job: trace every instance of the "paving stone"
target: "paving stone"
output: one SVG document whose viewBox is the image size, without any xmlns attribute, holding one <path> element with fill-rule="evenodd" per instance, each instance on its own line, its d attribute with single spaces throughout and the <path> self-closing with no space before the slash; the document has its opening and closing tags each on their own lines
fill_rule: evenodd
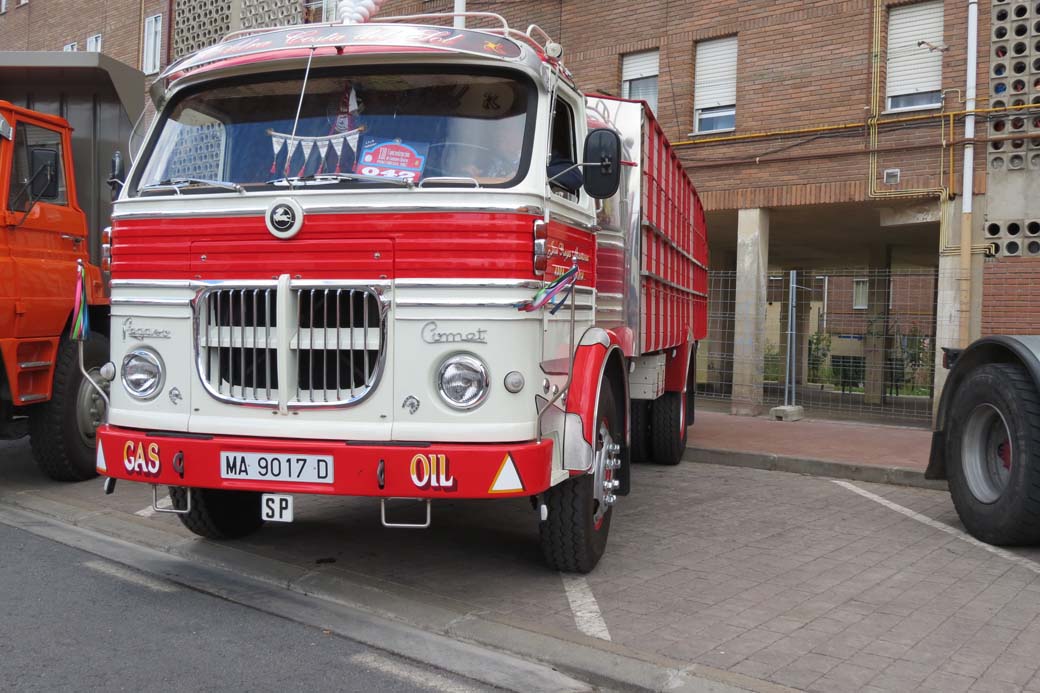
<svg viewBox="0 0 1040 693">
<path fill-rule="evenodd" d="M 840 693 L 858 691 L 876 676 L 877 672 L 873 669 L 844 662 L 839 664 L 813 684 L 812 688 L 823 693 Z"/>
<path fill-rule="evenodd" d="M 962 693 L 970 689 L 976 679 L 970 677 L 939 671 L 933 673 L 927 677 L 918 690 L 939 693 Z"/>
<path fill-rule="evenodd" d="M 816 680 L 820 679 L 824 675 L 819 672 L 803 668 L 789 666 L 778 670 L 770 676 L 770 680 L 784 685 L 803 690 L 808 690 Z"/>
</svg>

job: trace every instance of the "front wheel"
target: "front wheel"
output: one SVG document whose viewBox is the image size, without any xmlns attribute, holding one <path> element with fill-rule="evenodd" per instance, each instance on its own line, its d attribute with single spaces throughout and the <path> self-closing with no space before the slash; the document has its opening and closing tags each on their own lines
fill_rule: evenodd
<svg viewBox="0 0 1040 693">
<path fill-rule="evenodd" d="M 545 491 L 545 502 L 548 508 L 548 518 L 540 524 L 540 543 L 545 560 L 550 567 L 561 572 L 587 573 L 595 568 L 605 551 L 610 528 L 615 491 L 620 484 L 616 478 L 622 461 L 623 431 L 619 405 L 615 398 L 614 388 L 604 381 L 599 398 L 596 447 L 593 468 L 590 472 L 568 480 Z"/>
<path fill-rule="evenodd" d="M 40 470 L 51 479 L 58 481 L 82 481 L 96 476 L 96 429 L 106 417 L 106 402 L 79 370 L 78 343 L 63 339 L 58 347 L 50 400 L 32 407 L 28 425 L 33 456 Z M 108 341 L 104 336 L 95 333 L 84 344 L 84 367 L 100 383 L 98 372 L 109 356 Z"/>
<path fill-rule="evenodd" d="M 191 489 L 191 512 L 177 516 L 184 526 L 198 536 L 217 540 L 241 538 L 258 530 L 264 522 L 261 516 L 261 496 L 260 492 L 231 491 L 212 489 Z M 169 487 L 169 495 L 174 508 L 186 508 L 188 489 L 181 487 Z"/>
<path fill-rule="evenodd" d="M 947 468 L 952 499 L 961 520 L 969 532 L 978 539 L 996 545 L 1032 544 L 1040 540 L 1040 396 L 1026 371 L 1016 364 L 999 363 L 983 366 L 968 374 L 955 393 L 946 428 Z"/>
</svg>

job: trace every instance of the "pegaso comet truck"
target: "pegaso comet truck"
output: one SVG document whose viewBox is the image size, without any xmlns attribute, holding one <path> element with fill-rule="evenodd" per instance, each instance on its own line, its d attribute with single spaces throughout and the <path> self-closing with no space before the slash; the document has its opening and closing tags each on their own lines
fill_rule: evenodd
<svg viewBox="0 0 1040 693">
<path fill-rule="evenodd" d="M 112 237 L 111 402 L 107 424 L 100 429 L 96 469 L 107 477 L 169 487 L 173 511 L 190 531 L 211 539 L 242 537 L 269 521 L 292 521 L 295 498 L 306 494 L 377 497 L 384 526 L 429 527 L 432 503 L 440 499 L 531 498 L 545 560 L 556 570 L 588 572 L 603 556 L 615 503 L 628 492 L 631 460 L 679 463 L 692 413 L 695 348 L 706 331 L 707 249 L 703 208 L 687 176 L 645 103 L 582 94 L 561 61 L 562 48 L 536 26 L 517 32 L 496 14 L 466 14 L 489 29 L 453 28 L 454 15 L 394 18 L 380 23 L 327 24 L 240 33 L 170 66 L 152 88 L 158 114 L 115 206 Z"/>
</svg>

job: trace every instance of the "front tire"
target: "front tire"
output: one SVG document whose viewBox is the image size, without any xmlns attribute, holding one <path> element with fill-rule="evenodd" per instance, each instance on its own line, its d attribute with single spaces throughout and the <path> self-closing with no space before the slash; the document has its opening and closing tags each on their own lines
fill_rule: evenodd
<svg viewBox="0 0 1040 693">
<path fill-rule="evenodd" d="M 260 492 L 231 491 L 212 489 L 192 489 L 191 512 L 186 514 L 179 514 L 178 517 L 184 526 L 196 535 L 209 539 L 220 540 L 241 538 L 253 533 L 261 527 L 264 522 L 261 516 L 261 496 Z M 181 487 L 169 487 L 169 495 L 174 508 L 186 508 L 188 489 Z"/>
<path fill-rule="evenodd" d="M 33 456 L 39 469 L 54 481 L 82 481 L 96 477 L 96 428 L 105 417 L 105 402 L 84 377 L 79 368 L 78 345 L 63 338 L 58 347 L 50 400 L 35 406 L 30 410 L 28 426 Z M 95 333 L 84 345 L 84 365 L 89 372 L 95 375 L 109 357 L 109 346 L 106 337 Z"/>
<path fill-rule="evenodd" d="M 548 510 L 548 518 L 539 525 L 541 547 L 545 561 L 552 569 L 563 572 L 587 573 L 593 570 L 605 552 L 611 522 L 614 498 L 612 487 L 619 469 L 624 435 L 614 389 L 607 381 L 601 388 L 598 410 L 597 438 L 593 470 L 578 477 L 572 478 L 547 490 L 544 497 Z"/>
<path fill-rule="evenodd" d="M 952 500 L 963 524 L 974 537 L 991 544 L 1000 545 L 1032 544 L 1040 541 L 1040 396 L 1027 372 L 1017 364 L 999 363 L 982 366 L 968 374 L 955 394 L 946 428 L 947 469 Z"/>
</svg>

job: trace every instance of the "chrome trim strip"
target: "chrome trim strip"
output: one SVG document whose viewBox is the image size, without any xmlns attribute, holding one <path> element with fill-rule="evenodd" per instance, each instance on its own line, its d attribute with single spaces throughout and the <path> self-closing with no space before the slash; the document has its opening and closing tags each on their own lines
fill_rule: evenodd
<svg viewBox="0 0 1040 693">
<path fill-rule="evenodd" d="M 438 279 L 406 278 L 394 280 L 394 285 L 398 288 L 455 288 L 459 287 L 468 288 L 518 288 L 539 290 L 545 285 L 540 280 L 516 279 Z"/>
<path fill-rule="evenodd" d="M 700 297 L 707 298 L 707 294 L 706 293 L 687 288 L 665 279 L 658 274 L 645 270 L 641 272 L 641 276 L 647 277 L 659 282 L 669 287 L 685 293 Z"/>
<path fill-rule="evenodd" d="M 188 306 L 192 303 L 190 298 L 153 298 L 131 297 L 114 297 L 110 299 L 110 304 L 114 306 L 118 305 L 123 306 Z"/>
<path fill-rule="evenodd" d="M 424 206 L 391 207 L 385 206 L 335 206 L 303 205 L 307 215 L 332 214 L 372 214 L 431 213 L 437 212 L 450 213 L 490 213 L 517 214 L 526 216 L 539 217 L 544 214 L 543 210 L 532 206 L 512 207 L 501 207 L 479 206 L 470 207 Z M 117 212 L 112 215 L 112 219 L 119 220 L 160 219 L 184 217 L 206 218 L 263 217 L 267 210 L 266 206 L 251 208 L 232 208 L 209 210 L 188 209 L 182 210 L 173 210 L 165 209 L 161 212 L 153 209 L 146 212 Z M 132 198 L 136 200 L 170 199 L 166 197 Z M 453 192 L 459 192 L 454 188 L 444 188 Z M 306 203 L 306 198 L 301 199 Z"/>
<path fill-rule="evenodd" d="M 498 308 L 515 307 L 518 301 L 507 299 L 495 301 L 487 301 L 475 302 L 463 299 L 447 299 L 439 300 L 421 299 L 402 299 L 398 298 L 395 302 L 398 308 L 435 307 L 466 308 Z M 578 304 L 574 306 L 575 310 L 592 310 L 596 307 L 592 304 Z"/>
<path fill-rule="evenodd" d="M 169 289 L 173 288 L 202 290 L 216 288 L 241 289 L 253 289 L 274 288 L 279 284 L 277 279 L 270 280 L 112 280 L 112 288 L 128 288 Z M 292 279 L 292 288 L 371 288 L 390 289 L 393 283 L 389 280 L 383 279 L 342 281 L 338 280 L 314 280 Z"/>
</svg>

